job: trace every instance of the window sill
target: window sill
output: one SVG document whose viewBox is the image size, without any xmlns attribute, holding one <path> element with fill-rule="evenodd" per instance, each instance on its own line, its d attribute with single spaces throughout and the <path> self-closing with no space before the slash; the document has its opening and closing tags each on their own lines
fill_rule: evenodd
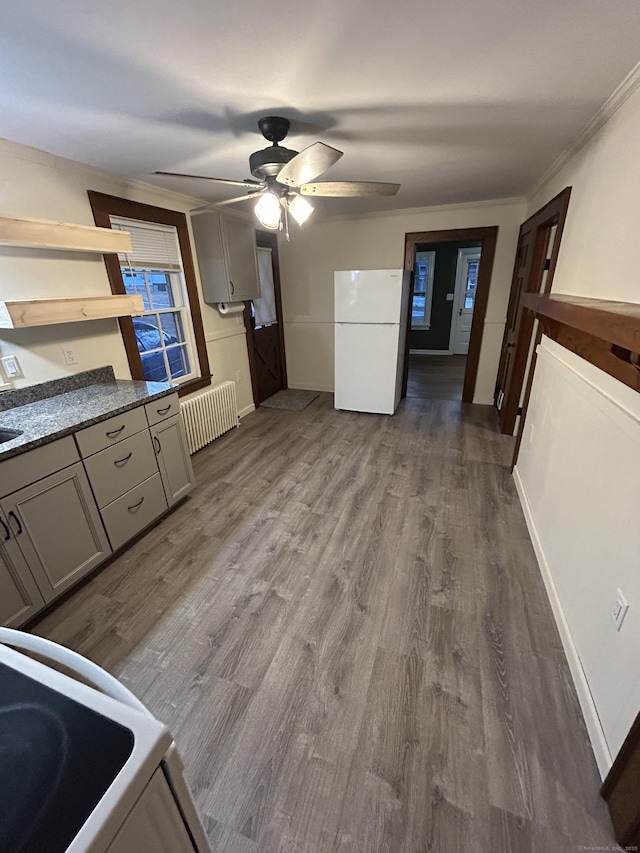
<svg viewBox="0 0 640 853">
<path fill-rule="evenodd" d="M 210 375 L 205 377 L 198 377 L 178 386 L 178 393 L 179 397 L 186 396 L 210 385 L 212 377 Z"/>
</svg>

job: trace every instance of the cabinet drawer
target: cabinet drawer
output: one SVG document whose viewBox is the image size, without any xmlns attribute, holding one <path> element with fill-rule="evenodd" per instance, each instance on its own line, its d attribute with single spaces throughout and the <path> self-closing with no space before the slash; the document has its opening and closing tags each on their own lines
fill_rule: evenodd
<svg viewBox="0 0 640 853">
<path fill-rule="evenodd" d="M 178 394 L 174 393 L 165 397 L 155 400 L 153 402 L 145 404 L 145 408 L 149 426 L 152 426 L 167 418 L 177 415 L 180 411 L 180 406 Z"/>
<path fill-rule="evenodd" d="M 159 471 L 149 431 L 146 429 L 93 455 L 84 462 L 98 506 L 103 507 Z"/>
<path fill-rule="evenodd" d="M 147 423 L 143 405 L 135 408 L 77 432 L 75 436 L 81 455 L 85 458 L 147 428 Z"/>
<path fill-rule="evenodd" d="M 113 549 L 117 549 L 151 523 L 167 509 L 167 504 L 160 475 L 158 472 L 144 482 L 112 502 L 101 510 L 102 516 L 107 533 Z"/>
<path fill-rule="evenodd" d="M 61 469 L 71 465 L 79 460 L 78 452 L 73 440 L 72 436 L 67 436 L 36 448 L 32 449 L 21 454 L 10 458 L 0 463 L 0 497 L 20 489 Z"/>
</svg>

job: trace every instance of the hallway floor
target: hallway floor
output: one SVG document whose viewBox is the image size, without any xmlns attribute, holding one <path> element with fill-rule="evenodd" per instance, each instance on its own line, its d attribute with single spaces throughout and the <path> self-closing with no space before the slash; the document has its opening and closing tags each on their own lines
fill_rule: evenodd
<svg viewBox="0 0 640 853">
<path fill-rule="evenodd" d="M 409 370 L 407 390 L 407 396 L 427 400 L 440 400 L 461 401 L 466 363 L 466 355 L 431 355 L 416 353 L 410 353 L 409 360 Z"/>
<path fill-rule="evenodd" d="M 118 676 L 173 730 L 203 822 L 216 853 L 561 853 L 614 844 L 606 808 L 598 793 L 600 782 L 573 685 L 517 497 L 509 467 L 513 440 L 499 435 L 492 408 L 408 398 L 394 417 L 334 411 L 330 394 L 322 394 L 301 413 L 258 408 L 233 431 L 194 456 L 197 485 L 191 498 L 38 622 L 32 630 L 80 651 Z"/>
</svg>

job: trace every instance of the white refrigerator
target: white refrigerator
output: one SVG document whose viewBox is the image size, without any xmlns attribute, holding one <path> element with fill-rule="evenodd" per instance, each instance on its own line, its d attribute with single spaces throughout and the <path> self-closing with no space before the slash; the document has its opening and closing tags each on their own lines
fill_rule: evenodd
<svg viewBox="0 0 640 853">
<path fill-rule="evenodd" d="M 402 384 L 410 286 L 410 272 L 400 269 L 386 270 L 365 270 L 337 271 L 334 275 L 335 303 L 335 408 L 356 411 L 394 415 L 400 399 Z"/>
</svg>

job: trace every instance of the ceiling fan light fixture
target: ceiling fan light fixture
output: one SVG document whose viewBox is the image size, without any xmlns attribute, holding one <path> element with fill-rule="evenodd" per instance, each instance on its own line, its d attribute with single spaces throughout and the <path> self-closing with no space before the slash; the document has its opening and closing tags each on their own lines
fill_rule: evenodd
<svg viewBox="0 0 640 853">
<path fill-rule="evenodd" d="M 260 196 L 254 207 L 254 212 L 261 225 L 265 228 L 272 230 L 277 230 L 280 226 L 280 202 L 278 197 L 273 192 L 266 192 Z"/>
<path fill-rule="evenodd" d="M 296 194 L 288 201 L 288 210 L 300 226 L 304 224 L 313 212 L 314 208 L 306 199 L 301 196 Z"/>
</svg>

